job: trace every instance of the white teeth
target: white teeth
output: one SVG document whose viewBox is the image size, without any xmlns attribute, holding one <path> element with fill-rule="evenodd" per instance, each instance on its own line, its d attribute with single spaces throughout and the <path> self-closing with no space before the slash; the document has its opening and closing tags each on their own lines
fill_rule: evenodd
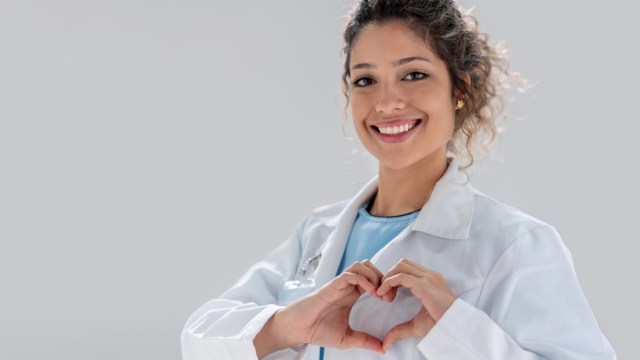
<svg viewBox="0 0 640 360">
<path fill-rule="evenodd" d="M 379 131 L 383 134 L 394 135 L 401 133 L 406 132 L 414 128 L 416 124 L 412 124 L 406 124 L 398 126 L 388 127 L 378 127 Z"/>
</svg>

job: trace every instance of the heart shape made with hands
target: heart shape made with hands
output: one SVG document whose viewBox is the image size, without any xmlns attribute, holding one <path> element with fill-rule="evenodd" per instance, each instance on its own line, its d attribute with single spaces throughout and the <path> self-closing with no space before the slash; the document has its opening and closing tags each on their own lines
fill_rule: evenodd
<svg viewBox="0 0 640 360">
<path fill-rule="evenodd" d="M 395 294 L 393 299 L 385 300 L 368 292 L 362 294 L 350 309 L 349 320 L 349 327 L 355 331 L 359 331 L 377 339 L 383 352 L 389 351 L 396 341 L 407 338 L 413 338 L 417 341 L 426 335 L 435 323 L 419 299 L 412 294 L 408 289 L 401 287 L 391 289 Z"/>
<path fill-rule="evenodd" d="M 397 263 L 384 275 L 369 261 L 356 263 L 346 271 L 352 271 L 366 278 L 374 287 L 362 288 L 374 298 L 389 303 L 395 302 L 399 288 L 406 288 L 422 305 L 414 317 L 405 322 L 392 326 L 382 339 L 382 352 L 388 351 L 396 341 L 406 338 L 422 338 L 427 334 L 448 308 L 455 300 L 455 296 L 448 287 L 442 275 L 428 269 L 417 263 L 403 258 Z"/>
<path fill-rule="evenodd" d="M 369 261 L 356 262 L 330 282 L 321 288 L 317 294 L 324 302 L 323 309 L 314 308 L 308 310 L 315 314 L 313 343 L 328 347 L 345 348 L 361 347 L 384 353 L 390 349 L 396 341 L 406 338 L 421 338 L 425 336 L 451 305 L 456 298 L 441 274 L 430 270 L 415 262 L 403 258 L 384 275 Z M 352 310 L 358 299 L 366 292 L 373 298 L 389 303 L 393 302 L 396 298 L 399 288 L 406 288 L 422 305 L 414 317 L 407 321 L 391 327 L 381 340 L 370 334 L 352 329 L 349 324 L 349 318 Z M 333 335 L 327 335 L 325 331 L 331 331 Z"/>
</svg>

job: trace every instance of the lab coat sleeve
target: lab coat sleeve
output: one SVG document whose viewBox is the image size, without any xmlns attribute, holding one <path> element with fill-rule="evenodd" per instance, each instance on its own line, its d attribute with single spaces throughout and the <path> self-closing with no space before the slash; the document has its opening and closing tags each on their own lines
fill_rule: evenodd
<svg viewBox="0 0 640 360">
<path fill-rule="evenodd" d="M 570 254 L 553 228 L 547 225 L 541 225 L 514 240 L 499 257 L 487 276 L 477 303 L 475 307 L 458 298 L 417 347 L 428 360 L 458 359 L 491 360 L 499 359 L 522 360 L 547 359 L 580 360 L 611 360 L 616 358 L 614 351 L 602 333 L 577 281 Z"/>
<path fill-rule="evenodd" d="M 255 265 L 230 289 L 219 298 L 210 301 L 198 309 L 188 320 L 181 334 L 182 356 L 183 360 L 226 360 L 230 359 L 247 360 L 258 360 L 253 339 L 273 314 L 282 307 L 277 305 L 278 293 L 284 283 L 296 270 L 299 262 L 301 249 L 300 236 L 304 221 L 290 239 L 278 247 L 263 261 Z M 269 355 L 264 359 L 296 359 L 300 354 L 302 349 L 286 349 Z"/>
</svg>

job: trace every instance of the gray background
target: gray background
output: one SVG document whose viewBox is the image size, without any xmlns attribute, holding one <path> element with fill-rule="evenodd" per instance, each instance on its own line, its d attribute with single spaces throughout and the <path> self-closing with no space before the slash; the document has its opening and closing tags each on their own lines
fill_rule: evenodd
<svg viewBox="0 0 640 360">
<path fill-rule="evenodd" d="M 288 235 L 295 224 L 313 207 L 350 197 L 375 171 L 374 162 L 341 132 L 340 29 L 350 1 L 180 1 L 0 0 L 0 359 L 179 359 L 179 332 L 188 315 L 203 303 L 219 294 Z M 631 51 L 634 14 L 623 2 L 550 1 L 466 0 L 493 41 L 505 40 L 512 53 L 512 66 L 537 86 L 507 105 L 511 120 L 493 158 L 474 174 L 472 182 L 486 193 L 556 226 L 573 254 L 579 278 L 602 329 L 622 359 L 634 357 L 634 337 L 638 321 L 637 266 L 637 152 L 637 55 Z"/>
</svg>

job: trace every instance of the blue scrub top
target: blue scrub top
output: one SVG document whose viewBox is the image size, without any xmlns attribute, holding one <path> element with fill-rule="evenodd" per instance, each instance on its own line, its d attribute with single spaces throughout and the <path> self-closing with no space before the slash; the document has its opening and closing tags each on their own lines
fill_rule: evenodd
<svg viewBox="0 0 640 360">
<path fill-rule="evenodd" d="M 359 211 L 350 234 L 344 254 L 338 270 L 338 275 L 355 262 L 370 259 L 389 242 L 393 239 L 413 221 L 418 216 L 419 211 L 397 216 L 386 217 L 374 216 L 368 213 L 365 206 L 359 210 Z"/>
<path fill-rule="evenodd" d="M 355 262 L 370 259 L 389 242 L 393 239 L 413 221 L 418 216 L 419 211 L 397 216 L 384 217 L 370 215 L 366 209 L 367 205 L 360 209 L 353 226 L 338 271 L 336 275 L 340 274 L 347 268 Z M 324 347 L 321 347 L 319 359 L 324 360 Z"/>
</svg>

